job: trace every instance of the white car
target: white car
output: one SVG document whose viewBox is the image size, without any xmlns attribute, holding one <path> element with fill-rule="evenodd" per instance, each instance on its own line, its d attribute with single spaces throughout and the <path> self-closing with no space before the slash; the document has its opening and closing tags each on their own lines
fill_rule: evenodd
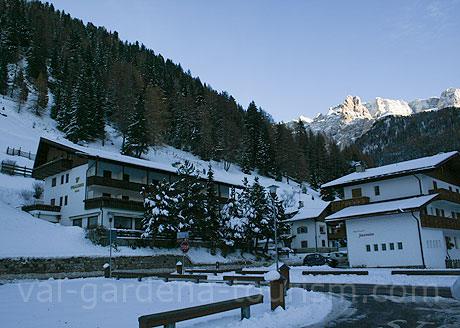
<svg viewBox="0 0 460 328">
<path fill-rule="evenodd" d="M 332 252 L 327 255 L 332 259 L 333 259 L 337 260 L 339 266 L 349 266 L 348 255 L 346 252 Z"/>
</svg>

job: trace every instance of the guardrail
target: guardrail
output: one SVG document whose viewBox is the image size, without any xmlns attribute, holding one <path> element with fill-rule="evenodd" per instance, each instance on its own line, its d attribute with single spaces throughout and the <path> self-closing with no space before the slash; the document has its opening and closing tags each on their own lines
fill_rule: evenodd
<svg viewBox="0 0 460 328">
<path fill-rule="evenodd" d="M 256 304 L 263 303 L 263 295 L 259 294 L 253 295 L 229 300 L 176 310 L 164 312 L 156 314 L 145 315 L 138 318 L 139 328 L 149 328 L 164 325 L 164 327 L 171 328 L 175 327 L 176 322 L 188 320 L 214 314 L 229 311 L 235 309 L 241 308 L 241 320 L 250 318 L 250 306 Z"/>
</svg>

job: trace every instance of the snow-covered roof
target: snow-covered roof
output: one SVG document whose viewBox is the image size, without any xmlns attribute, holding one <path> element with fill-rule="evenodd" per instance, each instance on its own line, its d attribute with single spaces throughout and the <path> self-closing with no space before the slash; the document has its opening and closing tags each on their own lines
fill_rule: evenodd
<svg viewBox="0 0 460 328">
<path fill-rule="evenodd" d="M 55 140 L 41 137 L 41 140 L 51 143 L 60 145 L 71 149 L 84 156 L 86 156 L 120 162 L 121 163 L 129 164 L 146 168 L 155 169 L 172 173 L 177 173 L 177 169 L 170 164 L 155 162 L 147 160 L 132 157 L 109 151 L 93 148 L 78 145 L 66 140 Z M 233 185 L 236 184 L 221 178 L 216 179 L 216 183 L 217 182 Z"/>
<path fill-rule="evenodd" d="M 319 200 L 317 200 L 313 206 L 305 206 L 298 210 L 297 214 L 295 215 L 291 218 L 285 221 L 286 222 L 291 222 L 305 219 L 316 218 L 321 214 L 328 205 L 330 203 Z"/>
<path fill-rule="evenodd" d="M 410 173 L 432 169 L 458 154 L 457 150 L 452 152 L 442 153 L 432 156 L 420 158 L 374 168 L 367 169 L 363 172 L 355 172 L 329 182 L 320 186 L 323 188 L 348 184 L 371 179 L 380 178 L 396 175 Z"/>
<path fill-rule="evenodd" d="M 423 206 L 434 199 L 439 194 L 435 194 L 431 195 L 421 196 L 399 200 L 376 203 L 356 206 L 351 206 L 343 209 L 325 218 L 325 221 L 334 221 L 352 218 L 356 217 L 381 214 L 391 212 L 405 212 L 410 210 L 417 209 Z"/>
</svg>

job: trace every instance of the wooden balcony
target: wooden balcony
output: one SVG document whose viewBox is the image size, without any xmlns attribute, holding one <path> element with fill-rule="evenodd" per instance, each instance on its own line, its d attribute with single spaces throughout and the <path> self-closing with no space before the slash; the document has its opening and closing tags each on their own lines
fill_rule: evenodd
<svg viewBox="0 0 460 328">
<path fill-rule="evenodd" d="M 454 230 L 460 230 L 460 220 L 447 217 L 443 217 L 430 215 L 426 214 L 420 214 L 421 222 L 422 227 L 431 228 L 449 229 Z"/>
<path fill-rule="evenodd" d="M 84 200 L 85 206 L 85 210 L 93 209 L 98 208 L 108 208 L 121 209 L 135 211 L 140 212 L 144 212 L 144 206 L 143 202 L 138 201 L 126 200 L 114 198 L 104 197 L 94 198 Z"/>
<path fill-rule="evenodd" d="M 61 208 L 60 206 L 49 205 L 43 204 L 35 204 L 33 205 L 24 206 L 23 205 L 22 210 L 26 212 L 37 211 L 57 212 L 58 213 L 60 212 Z"/>
<path fill-rule="evenodd" d="M 49 162 L 38 167 L 33 169 L 32 177 L 36 179 L 43 179 L 50 176 L 66 171 L 72 168 L 72 160 L 65 158 L 59 158 L 59 159 Z"/>
<path fill-rule="evenodd" d="M 460 204 L 460 193 L 455 192 L 447 189 L 442 188 L 439 188 L 435 189 L 429 190 L 429 194 L 439 194 L 439 199 L 455 203 Z"/>
<path fill-rule="evenodd" d="M 331 202 L 331 212 L 334 213 L 339 211 L 347 207 L 360 205 L 364 205 L 369 203 L 369 197 L 363 196 L 359 197 Z"/>
<path fill-rule="evenodd" d="M 89 176 L 91 177 L 87 177 L 87 186 L 97 185 L 102 186 L 127 190 L 130 190 L 139 192 L 143 189 L 142 188 L 147 186 L 148 185 L 128 181 L 120 180 L 98 176 Z"/>
</svg>

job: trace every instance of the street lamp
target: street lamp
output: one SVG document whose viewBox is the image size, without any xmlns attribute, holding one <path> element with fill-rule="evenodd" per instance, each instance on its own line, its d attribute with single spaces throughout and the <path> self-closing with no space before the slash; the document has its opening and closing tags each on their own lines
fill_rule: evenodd
<svg viewBox="0 0 460 328">
<path fill-rule="evenodd" d="M 275 213 L 274 218 L 274 228 L 275 236 L 274 240 L 275 244 L 275 252 L 276 266 L 276 270 L 279 271 L 279 266 L 278 251 L 278 247 L 277 228 L 277 216 Z M 270 194 L 273 200 L 275 200 L 276 196 L 276 191 L 279 187 L 275 185 L 272 185 L 268 187 Z"/>
</svg>

